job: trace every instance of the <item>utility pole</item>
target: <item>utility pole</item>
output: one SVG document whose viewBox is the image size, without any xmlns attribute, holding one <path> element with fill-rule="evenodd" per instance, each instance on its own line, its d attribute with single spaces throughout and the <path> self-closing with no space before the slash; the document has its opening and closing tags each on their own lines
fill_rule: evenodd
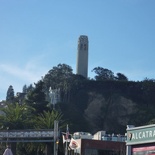
<svg viewBox="0 0 155 155">
<path fill-rule="evenodd" d="M 56 119 L 54 122 L 54 155 L 57 155 L 58 153 L 58 134 L 59 136 L 58 129 L 58 121 Z"/>
</svg>

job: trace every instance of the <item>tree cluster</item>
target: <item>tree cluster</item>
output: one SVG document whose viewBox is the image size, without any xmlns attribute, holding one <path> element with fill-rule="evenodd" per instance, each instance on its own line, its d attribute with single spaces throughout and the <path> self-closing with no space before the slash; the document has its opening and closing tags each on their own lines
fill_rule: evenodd
<svg viewBox="0 0 155 155">
<path fill-rule="evenodd" d="M 54 67 L 40 80 L 32 86 L 23 85 L 23 91 L 16 96 L 14 94 L 13 86 L 10 86 L 7 92 L 6 102 L 9 108 L 3 110 L 6 115 L 2 116 L 1 123 L 5 128 L 9 126 L 10 129 L 41 128 L 52 128 L 55 116 L 61 119 L 67 120 L 70 125 L 71 132 L 84 131 L 94 133 L 103 130 L 113 133 L 119 133 L 124 134 L 126 131 L 126 124 L 133 124 L 137 126 L 153 123 L 155 118 L 154 110 L 155 106 L 154 104 L 155 100 L 154 94 L 155 92 L 155 81 L 152 79 L 146 79 L 140 82 L 130 81 L 128 79 L 124 74 L 120 73 L 114 74 L 111 70 L 100 67 L 95 67 L 92 71 L 96 73 L 94 79 L 87 79 L 80 75 L 73 74 L 73 71 L 71 67 L 65 64 L 59 64 Z M 59 89 L 60 101 L 55 106 L 51 102 L 49 92 L 50 87 L 52 90 Z M 58 113 L 52 113 L 54 107 Z M 18 119 L 11 119 L 12 116 Z M 27 111 L 23 111 L 26 107 Z M 13 110 L 13 112 L 9 111 Z"/>
</svg>

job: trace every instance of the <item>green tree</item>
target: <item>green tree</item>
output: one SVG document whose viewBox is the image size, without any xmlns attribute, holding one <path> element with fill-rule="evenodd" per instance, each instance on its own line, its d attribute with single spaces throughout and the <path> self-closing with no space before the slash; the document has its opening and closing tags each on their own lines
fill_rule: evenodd
<svg viewBox="0 0 155 155">
<path fill-rule="evenodd" d="M 104 68 L 100 67 L 96 67 L 91 71 L 94 72 L 98 75 L 95 76 L 95 78 L 97 81 L 110 80 L 114 80 L 115 79 L 114 74 L 111 70 Z"/>
<path fill-rule="evenodd" d="M 27 85 L 27 93 L 28 93 L 34 90 L 34 88 L 32 84 L 31 83 L 28 87 Z"/>
<path fill-rule="evenodd" d="M 115 76 L 116 80 L 121 81 L 128 81 L 128 79 L 125 75 L 121 73 L 117 73 L 117 74 L 116 78 Z"/>
<path fill-rule="evenodd" d="M 24 85 L 22 91 L 23 93 L 27 93 L 27 85 Z"/>
<path fill-rule="evenodd" d="M 73 74 L 72 71 L 73 71 L 71 67 L 65 64 L 58 64 L 58 65 L 54 67 L 50 70 L 48 72 L 43 79 L 44 82 L 47 88 L 49 89 L 49 87 L 56 88 L 62 87 L 64 83 L 63 84 L 64 80 L 69 79 L 72 75 Z"/>
<path fill-rule="evenodd" d="M 17 103 L 13 104 L 8 104 L 7 107 L 3 108 L 0 109 L 1 110 L 3 114 L 1 115 L 0 116 L 0 125 L 5 129 L 9 128 L 10 129 L 22 129 L 29 128 L 31 124 L 30 122 L 31 118 L 33 118 L 32 114 L 33 114 L 34 109 L 33 108 L 28 106 L 25 104 L 20 105 Z"/>
<path fill-rule="evenodd" d="M 73 71 L 71 67 L 69 65 L 63 64 L 58 64 L 58 65 L 54 67 L 47 73 L 43 79 L 44 85 L 44 91 L 47 96 L 48 99 L 49 97 L 49 89 L 51 86 L 51 89 L 60 89 L 61 99 L 63 101 L 65 101 L 70 100 L 68 98 L 70 90 L 71 82 L 70 82 L 73 75 L 72 71 Z"/>
<path fill-rule="evenodd" d="M 35 119 L 35 128 L 38 129 L 53 129 L 54 127 L 54 121 L 57 120 L 57 121 L 61 121 L 61 123 L 65 121 L 62 120 L 63 114 L 57 111 L 53 110 L 51 112 L 49 111 L 43 111 L 43 113 L 37 115 L 37 117 Z M 60 127 L 62 127 L 61 125 Z"/>
<path fill-rule="evenodd" d="M 13 102 L 14 98 L 14 90 L 12 85 L 10 85 L 7 91 L 6 100 L 9 104 L 10 103 Z"/>
<path fill-rule="evenodd" d="M 32 123 L 31 121 L 33 117 L 32 115 L 34 110 L 34 109 L 24 104 L 20 105 L 17 103 L 13 104 L 8 104 L 7 107 L 3 108 L 0 109 L 1 110 L 3 114 L 1 115 L 0 116 L 0 127 L 1 125 L 2 129 L 8 130 L 19 129 L 17 130 L 22 129 L 27 129 L 31 127 L 32 127 Z M 13 154 L 16 154 L 16 143 L 11 144 L 13 145 Z"/>
<path fill-rule="evenodd" d="M 155 79 L 151 79 L 145 78 L 142 83 L 142 85 L 141 89 L 143 90 L 143 94 L 142 94 L 141 98 L 143 98 L 143 100 L 147 105 L 148 106 L 150 105 L 148 104 L 154 103 L 155 99 L 155 94 L 154 96 L 155 90 Z"/>
<path fill-rule="evenodd" d="M 34 89 L 30 91 L 27 95 L 27 99 L 25 101 L 27 105 L 31 106 L 36 110 L 36 114 L 39 113 L 41 113 L 45 110 L 47 110 L 47 106 L 48 102 L 46 101 L 46 97 L 44 92 L 43 90 L 44 82 L 40 80 L 40 81 L 37 82 L 39 83 L 35 83 L 35 85 Z"/>
<path fill-rule="evenodd" d="M 53 110 L 51 111 L 45 111 L 41 114 L 38 114 L 35 118 L 34 125 L 35 129 L 54 129 L 54 122 L 56 119 L 59 123 L 59 129 L 64 127 L 65 125 L 65 120 L 63 120 L 63 114 L 57 111 Z M 32 144 L 33 143 L 28 144 L 26 148 L 27 152 L 35 150 L 38 152 L 41 152 L 41 150 L 46 150 L 47 155 L 50 155 L 53 147 L 51 147 L 51 143 L 46 142 L 48 143 L 44 144 L 46 143 L 40 144 L 34 144 L 36 145 Z"/>
</svg>

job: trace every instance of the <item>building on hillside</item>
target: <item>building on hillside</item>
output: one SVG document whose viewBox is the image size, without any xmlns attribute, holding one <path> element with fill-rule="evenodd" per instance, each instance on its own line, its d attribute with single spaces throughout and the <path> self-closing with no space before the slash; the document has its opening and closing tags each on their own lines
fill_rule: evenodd
<svg viewBox="0 0 155 155">
<path fill-rule="evenodd" d="M 17 92 L 15 97 L 17 102 L 20 104 L 23 104 L 24 99 L 27 97 L 27 93 L 25 93 Z"/>
<path fill-rule="evenodd" d="M 59 101 L 60 103 L 60 89 L 52 89 L 50 86 L 49 90 L 50 104 L 53 105 L 53 109 L 55 109 L 55 103 L 56 105 Z"/>
<path fill-rule="evenodd" d="M 76 72 L 76 74 L 84 76 L 86 79 L 88 75 L 88 37 L 84 35 L 81 35 L 78 40 L 78 43 L 77 56 Z"/>
<path fill-rule="evenodd" d="M 127 137 L 126 146 L 127 144 L 126 151 L 126 155 L 155 155 L 155 124 L 150 125 L 137 127 L 127 125 Z"/>
<path fill-rule="evenodd" d="M 7 106 L 6 101 L 1 101 L 0 104 L 0 108 L 6 108 Z M 5 113 L 0 110 L 0 115 L 4 115 Z"/>
</svg>

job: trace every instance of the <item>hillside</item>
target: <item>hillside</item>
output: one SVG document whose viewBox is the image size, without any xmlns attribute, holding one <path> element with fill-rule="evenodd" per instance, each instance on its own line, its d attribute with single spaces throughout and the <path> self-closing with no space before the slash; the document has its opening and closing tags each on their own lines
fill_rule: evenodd
<svg viewBox="0 0 155 155">
<path fill-rule="evenodd" d="M 55 106 L 56 110 L 62 113 L 64 118 L 69 124 L 71 132 L 84 131 L 94 133 L 101 130 L 104 130 L 110 133 L 117 133 L 124 134 L 126 131 L 126 125 L 132 125 L 139 126 L 148 124 L 155 123 L 155 80 L 151 79 L 146 79 L 142 81 L 128 81 L 127 77 L 121 73 L 117 73 L 116 77 L 113 72 L 107 69 L 100 67 L 94 69 L 95 73 L 97 74 L 94 79 L 89 79 L 84 77 L 80 75 L 73 74 L 71 67 L 65 64 L 59 64 L 58 66 L 54 67 L 39 81 L 36 83 L 34 88 L 31 84 L 29 87 L 25 86 L 24 85 L 22 94 L 26 95 L 25 102 L 23 99 L 24 97 L 21 98 L 12 96 L 6 96 L 11 100 L 7 100 L 8 103 L 15 102 L 19 101 L 27 104 L 32 107 L 36 109 L 36 114 L 40 114 L 44 111 L 48 111 L 53 109 L 49 93 L 49 89 L 55 91 L 53 90 L 58 90 L 60 99 Z M 14 94 L 12 88 L 9 92 L 8 88 L 8 94 Z"/>
<path fill-rule="evenodd" d="M 137 126 L 144 125 L 152 122 L 155 117 L 155 112 L 154 114 L 155 106 L 155 85 L 154 81 L 150 80 L 141 82 L 117 81 L 94 81 L 89 80 L 84 82 L 77 90 L 76 92 L 72 92 L 70 101 L 67 103 L 62 103 L 61 108 L 67 119 L 68 117 L 72 124 L 72 130 L 83 131 L 88 131 L 94 133 L 97 131 L 102 130 L 108 131 L 110 133 L 120 133 L 124 134 L 126 131 L 126 125 L 131 124 Z"/>
</svg>

